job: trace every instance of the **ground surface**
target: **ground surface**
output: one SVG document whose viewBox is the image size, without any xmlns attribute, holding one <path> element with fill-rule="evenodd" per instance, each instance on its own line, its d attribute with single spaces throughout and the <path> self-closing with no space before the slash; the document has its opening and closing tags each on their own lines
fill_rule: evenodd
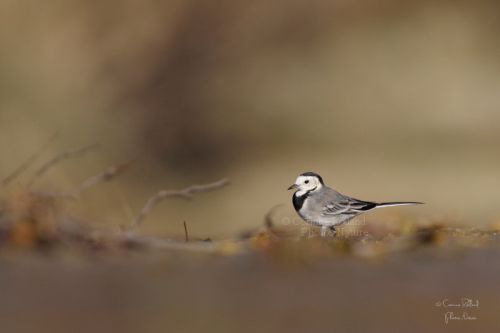
<svg viewBox="0 0 500 333">
<path fill-rule="evenodd" d="M 495 231 L 433 227 L 420 229 L 412 234 L 374 239 L 365 235 L 354 239 L 325 240 L 316 238 L 299 240 L 280 237 L 268 231 L 243 240 L 218 242 L 155 242 L 139 239 L 132 241 L 93 241 L 90 247 L 85 241 L 77 246 L 65 244 L 47 248 L 20 250 L 7 245 L 0 254 L 0 320 L 3 332 L 302 332 L 500 332 L 500 265 L 500 235 Z M 456 319 L 444 320 L 450 311 Z"/>
</svg>

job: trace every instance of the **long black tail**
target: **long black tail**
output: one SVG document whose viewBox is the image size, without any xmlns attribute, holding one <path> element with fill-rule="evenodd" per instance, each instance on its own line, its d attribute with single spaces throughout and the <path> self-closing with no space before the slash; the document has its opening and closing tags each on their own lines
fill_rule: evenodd
<svg viewBox="0 0 500 333">
<path fill-rule="evenodd" d="M 394 206 L 412 205 L 414 205 L 425 204 L 421 202 L 385 202 L 383 203 L 378 203 L 375 208 L 389 207 Z"/>
</svg>

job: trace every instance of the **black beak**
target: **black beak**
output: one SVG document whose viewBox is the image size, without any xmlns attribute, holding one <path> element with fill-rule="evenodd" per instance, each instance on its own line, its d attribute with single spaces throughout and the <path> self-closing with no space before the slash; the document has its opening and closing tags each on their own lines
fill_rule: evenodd
<svg viewBox="0 0 500 333">
<path fill-rule="evenodd" d="M 290 190 L 297 189 L 298 187 L 298 185 L 294 184 L 292 185 L 287 189 Z"/>
</svg>

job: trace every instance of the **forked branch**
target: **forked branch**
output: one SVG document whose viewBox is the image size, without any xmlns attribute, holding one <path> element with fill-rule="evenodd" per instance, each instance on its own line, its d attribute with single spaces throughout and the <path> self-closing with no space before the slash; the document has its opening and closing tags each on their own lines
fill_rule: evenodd
<svg viewBox="0 0 500 333">
<path fill-rule="evenodd" d="M 196 193 L 214 191 L 226 186 L 231 182 L 227 179 L 222 179 L 212 183 L 201 185 L 193 185 L 181 190 L 164 190 L 160 191 L 149 199 L 137 217 L 134 221 L 132 227 L 136 227 L 139 226 L 159 202 L 166 198 L 171 197 L 179 197 L 188 200 L 192 199 Z"/>
</svg>

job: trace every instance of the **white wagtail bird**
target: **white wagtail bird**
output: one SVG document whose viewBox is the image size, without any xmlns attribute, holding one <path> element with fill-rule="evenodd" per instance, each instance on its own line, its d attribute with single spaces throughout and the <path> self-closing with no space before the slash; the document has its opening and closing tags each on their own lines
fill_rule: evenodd
<svg viewBox="0 0 500 333">
<path fill-rule="evenodd" d="M 346 196 L 325 185 L 321 176 L 313 172 L 307 172 L 298 176 L 294 184 L 289 187 L 288 190 L 297 190 L 293 195 L 293 204 L 295 209 L 302 219 L 309 223 L 317 226 L 321 226 L 321 236 L 326 236 L 327 229 L 331 230 L 335 236 L 336 232 L 335 227 L 347 222 L 357 216 L 370 210 L 383 207 L 423 204 L 420 202 L 389 202 L 379 203 L 360 200 Z"/>
</svg>

